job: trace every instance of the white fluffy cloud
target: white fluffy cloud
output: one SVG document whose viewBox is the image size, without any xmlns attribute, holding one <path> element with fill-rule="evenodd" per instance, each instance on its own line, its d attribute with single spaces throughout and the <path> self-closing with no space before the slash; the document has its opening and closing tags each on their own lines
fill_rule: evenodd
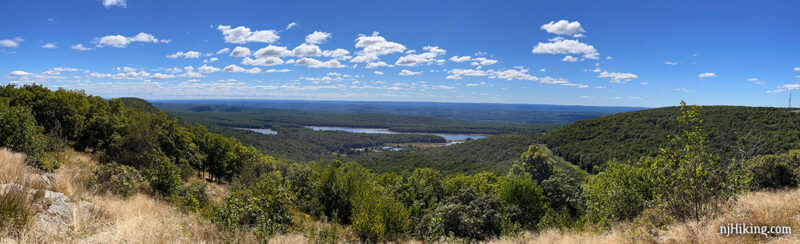
<svg viewBox="0 0 800 244">
<path fill-rule="evenodd" d="M 254 53 L 254 56 L 258 58 L 271 57 L 281 57 L 290 56 L 292 55 L 292 51 L 288 50 L 286 47 L 269 45 L 269 46 L 262 48 L 258 50 Z"/>
<path fill-rule="evenodd" d="M 207 65 L 204 64 L 203 66 L 197 68 L 200 73 L 212 73 L 219 72 L 221 69 L 211 66 Z"/>
<path fill-rule="evenodd" d="M 96 47 L 100 48 L 102 47 L 109 46 L 117 48 L 124 48 L 131 44 L 135 42 L 150 43 L 168 43 L 172 40 L 160 40 L 156 38 L 152 35 L 144 32 L 141 32 L 136 35 L 127 37 L 120 35 L 109 35 L 94 39 L 92 43 L 94 43 Z"/>
<path fill-rule="evenodd" d="M 322 54 L 322 50 L 317 46 L 313 44 L 311 44 L 303 43 L 292 50 L 293 55 L 299 57 L 304 57 L 309 56 L 314 57 L 323 55 Z"/>
<path fill-rule="evenodd" d="M 540 79 L 534 75 L 527 74 L 528 70 L 521 67 L 517 67 L 520 69 L 510 69 L 499 71 L 493 71 L 489 78 L 493 79 L 516 80 L 523 80 L 536 81 Z"/>
<path fill-rule="evenodd" d="M 341 64 L 338 60 L 334 59 L 329 60 L 324 62 L 311 58 L 304 57 L 295 61 L 295 65 L 302 66 L 306 66 L 310 68 L 344 68 L 345 66 Z"/>
<path fill-rule="evenodd" d="M 109 8 L 113 6 L 115 6 L 125 8 L 127 7 L 126 2 L 126 0 L 102 0 L 102 3 L 105 8 Z"/>
<path fill-rule="evenodd" d="M 355 47 L 363 49 L 356 53 L 356 57 L 350 60 L 351 62 L 362 63 L 368 63 L 379 60 L 379 56 L 395 53 L 401 53 L 407 49 L 404 45 L 394 42 L 387 41 L 384 37 L 380 36 L 378 32 L 373 32 L 371 36 L 367 36 L 362 34 L 357 37 Z"/>
<path fill-rule="evenodd" d="M 24 41 L 24 39 L 20 37 L 15 37 L 17 38 L 11 39 L 0 40 L 0 46 L 4 47 L 8 47 L 13 48 L 19 47 L 19 43 Z"/>
<path fill-rule="evenodd" d="M 241 44 L 249 42 L 253 42 L 272 43 L 276 41 L 280 38 L 275 30 L 263 30 L 251 31 L 251 29 L 243 26 L 233 28 L 229 25 L 220 25 L 216 28 L 221 31 L 223 35 L 225 43 L 230 43 Z"/>
<path fill-rule="evenodd" d="M 796 71 L 800 71 L 800 67 L 794 67 L 793 70 Z"/>
<path fill-rule="evenodd" d="M 180 51 L 173 54 L 168 55 L 165 57 L 173 59 L 180 58 L 199 58 L 201 55 L 201 53 L 196 51 L 190 51 L 184 52 Z"/>
<path fill-rule="evenodd" d="M 700 78 L 710 78 L 718 76 L 714 73 L 710 72 L 705 72 L 707 73 L 702 73 L 697 76 Z"/>
<path fill-rule="evenodd" d="M 235 57 L 245 57 L 250 56 L 251 52 L 248 47 L 236 46 L 230 54 L 230 56 Z"/>
<path fill-rule="evenodd" d="M 483 70 L 469 69 L 452 69 L 446 72 L 450 74 L 445 78 L 448 79 L 462 79 L 462 76 L 487 76 L 488 72 Z"/>
<path fill-rule="evenodd" d="M 404 76 L 410 76 L 422 74 L 422 71 L 414 72 L 409 70 L 403 69 L 399 74 L 399 75 Z"/>
<path fill-rule="evenodd" d="M 602 71 L 598 76 L 598 77 L 603 78 L 611 78 L 611 82 L 616 83 L 621 83 L 633 80 L 638 78 L 638 76 L 634 74 L 630 73 L 624 73 L 612 72 Z"/>
<path fill-rule="evenodd" d="M 677 62 L 665 61 L 664 64 L 669 65 L 673 65 L 673 66 L 678 64 Z"/>
<path fill-rule="evenodd" d="M 53 49 L 57 48 L 55 43 L 49 43 L 45 44 L 41 47 L 44 48 L 49 49 Z"/>
<path fill-rule="evenodd" d="M 396 61 L 395 65 L 412 67 L 421 64 L 426 63 L 430 63 L 434 62 L 436 57 L 440 55 L 444 55 L 447 51 L 436 46 L 426 46 L 422 49 L 428 52 L 416 54 L 411 54 L 401 57 Z"/>
<path fill-rule="evenodd" d="M 472 65 L 475 66 L 480 65 L 484 66 L 496 64 L 499 61 L 497 60 L 490 59 L 483 57 L 479 57 L 477 58 L 473 58 L 472 61 L 473 61 Z"/>
<path fill-rule="evenodd" d="M 241 63 L 245 65 L 260 66 L 270 66 L 283 64 L 284 62 L 283 60 L 277 57 L 263 57 L 254 59 L 248 58 L 250 57 L 245 57 Z"/>
<path fill-rule="evenodd" d="M 380 71 L 375 71 L 372 73 L 379 75 L 383 75 L 384 73 Z"/>
<path fill-rule="evenodd" d="M 566 56 L 561 60 L 564 62 L 577 62 L 578 60 L 579 59 L 572 56 L 568 55 Z"/>
<path fill-rule="evenodd" d="M 583 57 L 589 59 L 599 59 L 599 54 L 595 48 L 591 45 L 586 44 L 581 42 L 577 40 L 573 40 L 557 37 L 549 40 L 552 42 L 544 43 L 540 42 L 533 48 L 532 52 L 535 54 L 583 54 Z"/>
<path fill-rule="evenodd" d="M 581 25 L 579 21 L 570 22 L 566 20 L 560 20 L 557 22 L 552 22 L 548 23 L 541 26 L 541 29 L 553 34 L 562 35 L 574 35 L 580 33 L 585 32 Z"/>
<path fill-rule="evenodd" d="M 321 44 L 325 42 L 331 35 L 331 33 L 316 31 L 314 31 L 314 32 L 306 36 L 305 41 L 306 43 L 313 44 Z"/>
<path fill-rule="evenodd" d="M 469 56 L 460 56 L 462 57 L 456 56 L 452 56 L 449 60 L 457 63 L 469 61 L 472 58 Z"/>
<path fill-rule="evenodd" d="M 226 72 L 246 73 L 252 74 L 256 74 L 261 72 L 261 69 L 256 67 L 250 69 L 246 69 L 238 66 L 234 64 L 232 64 L 223 68 L 223 71 Z"/>
<path fill-rule="evenodd" d="M 225 53 L 227 53 L 231 50 L 228 48 L 223 48 L 219 50 L 216 53 L 217 55 Z"/>
</svg>

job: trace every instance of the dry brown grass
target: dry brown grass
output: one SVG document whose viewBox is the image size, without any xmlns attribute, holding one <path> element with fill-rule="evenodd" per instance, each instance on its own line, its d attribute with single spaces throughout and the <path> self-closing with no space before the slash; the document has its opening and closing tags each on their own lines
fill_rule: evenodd
<svg viewBox="0 0 800 244">
<path fill-rule="evenodd" d="M 675 224 L 659 230 L 651 230 L 629 223 L 621 224 L 604 233 L 598 233 L 550 230 L 536 234 L 526 233 L 518 237 L 507 237 L 490 241 L 490 243 L 800 243 L 800 213 L 800 189 L 765 192 L 753 192 L 740 195 L 738 200 L 730 205 L 725 213 L 712 219 Z M 751 225 L 768 226 L 791 226 L 793 234 L 767 237 L 760 235 L 735 235 L 725 236 L 720 234 L 720 227 L 731 223 L 746 223 Z"/>
<path fill-rule="evenodd" d="M 63 159 L 49 190 L 63 193 L 74 201 L 83 200 L 93 203 L 96 208 L 78 211 L 75 220 L 66 228 L 58 228 L 32 220 L 22 232 L 14 237 L 18 243 L 227 243 L 232 242 L 211 224 L 195 215 L 184 213 L 167 202 L 142 194 L 126 199 L 104 194 L 96 194 L 88 189 L 87 183 L 98 163 L 88 154 L 71 151 L 56 153 Z M 25 179 L 43 175 L 39 171 L 25 165 L 25 155 L 11 152 L 6 149 L 0 149 L 0 183 L 17 183 L 30 188 L 35 184 Z M 225 187 L 217 186 L 213 189 L 227 195 Z M 246 243 L 253 242 L 246 239 L 236 241 Z M 5 237 L 0 236 L 0 241 Z"/>
<path fill-rule="evenodd" d="M 6 148 L 0 148 L 0 183 L 14 183 L 22 185 L 26 185 L 25 174 L 30 171 L 25 164 L 25 160 L 26 156 L 24 154 L 12 152 Z"/>
</svg>

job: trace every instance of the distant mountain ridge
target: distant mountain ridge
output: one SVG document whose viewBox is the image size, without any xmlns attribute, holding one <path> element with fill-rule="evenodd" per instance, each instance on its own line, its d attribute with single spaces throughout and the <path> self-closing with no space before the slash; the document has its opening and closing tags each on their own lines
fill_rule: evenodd
<svg viewBox="0 0 800 244">
<path fill-rule="evenodd" d="M 288 100 L 152 100 L 156 106 L 162 106 L 166 104 L 193 104 L 198 105 L 197 109 L 201 109 L 205 106 L 224 105 L 236 107 L 251 107 L 296 110 L 311 112 L 340 113 L 353 113 L 360 114 L 371 113 L 428 116 L 478 122 L 513 123 L 518 124 L 564 124 L 583 119 L 610 114 L 646 109 L 641 107 L 591 106 L 563 105 L 531 104 L 468 103 L 411 102 L 373 102 L 351 101 L 310 101 Z"/>
</svg>

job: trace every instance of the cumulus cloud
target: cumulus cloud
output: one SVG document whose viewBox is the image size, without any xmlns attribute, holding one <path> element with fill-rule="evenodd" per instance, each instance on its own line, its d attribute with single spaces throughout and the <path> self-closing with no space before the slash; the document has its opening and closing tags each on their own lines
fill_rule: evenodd
<svg viewBox="0 0 800 244">
<path fill-rule="evenodd" d="M 219 25 L 216 29 L 221 31 L 223 35 L 225 43 L 229 43 L 242 44 L 250 42 L 272 43 L 276 41 L 280 38 L 275 30 L 263 30 L 251 31 L 251 29 L 243 26 L 233 28 L 229 25 Z"/>
<path fill-rule="evenodd" d="M 306 36 L 305 41 L 306 43 L 313 44 L 321 44 L 325 42 L 331 35 L 331 33 L 316 31 L 314 31 L 314 32 Z"/>
<path fill-rule="evenodd" d="M 793 70 L 796 71 L 800 71 L 800 67 L 794 67 Z"/>
<path fill-rule="evenodd" d="M 348 59 L 352 56 L 349 56 L 350 52 L 347 50 L 339 48 L 340 49 L 330 50 L 324 50 L 322 54 L 322 56 L 326 57 L 330 57 L 338 59 Z"/>
<path fill-rule="evenodd" d="M 598 76 L 598 77 L 603 78 L 611 78 L 611 82 L 616 83 L 621 83 L 630 81 L 638 78 L 638 76 L 634 74 L 630 73 L 624 73 L 612 72 L 602 71 Z"/>
<path fill-rule="evenodd" d="M 422 74 L 422 71 L 414 72 L 409 70 L 403 69 L 399 74 L 399 75 L 404 76 L 410 76 Z"/>
<path fill-rule="evenodd" d="M 665 61 L 664 64 L 669 65 L 673 65 L 673 66 L 678 64 L 677 62 Z"/>
<path fill-rule="evenodd" d="M 472 65 L 475 66 L 480 65 L 484 66 L 496 64 L 499 61 L 497 60 L 490 59 L 483 57 L 479 57 L 477 58 L 473 58 L 472 61 L 473 61 Z"/>
<path fill-rule="evenodd" d="M 457 56 L 453 56 L 448 60 L 459 63 L 468 61 L 472 58 L 469 56 L 460 56 L 462 57 Z"/>
<path fill-rule="evenodd" d="M 292 55 L 292 51 L 288 50 L 286 47 L 269 45 L 269 46 L 262 48 L 258 50 L 254 53 L 254 56 L 258 58 L 271 57 L 281 57 L 290 56 Z"/>
<path fill-rule="evenodd" d="M 251 52 L 248 47 L 236 46 L 230 54 L 230 56 L 235 57 L 245 57 L 250 56 Z"/>
<path fill-rule="evenodd" d="M 381 67 L 393 67 L 392 65 L 386 64 L 388 63 L 381 61 L 377 61 L 379 62 L 371 62 L 366 65 L 366 68 L 371 69 Z"/>
<path fill-rule="evenodd" d="M 714 73 L 710 72 L 705 72 L 707 73 L 702 73 L 697 76 L 700 78 L 712 78 L 718 76 Z"/>
<path fill-rule="evenodd" d="M 49 49 L 53 49 L 57 48 L 55 43 L 49 43 L 45 44 L 41 47 L 44 48 Z"/>
<path fill-rule="evenodd" d="M 14 48 L 19 47 L 19 43 L 24 41 L 24 39 L 20 37 L 15 37 L 17 38 L 0 40 L 0 46 L 5 47 Z"/>
<path fill-rule="evenodd" d="M 221 69 L 211 66 L 207 65 L 204 64 L 203 66 L 199 67 L 198 68 L 198 72 L 203 73 L 212 73 L 219 72 Z"/>
<path fill-rule="evenodd" d="M 223 48 L 219 50 L 216 53 L 217 55 L 225 53 L 227 53 L 231 50 L 228 48 Z"/>
<path fill-rule="evenodd" d="M 483 70 L 471 69 L 452 69 L 446 72 L 451 75 L 447 75 L 446 79 L 462 79 L 462 76 L 487 76 L 488 72 Z"/>
<path fill-rule="evenodd" d="M 564 62 L 577 62 L 578 60 L 578 58 L 573 57 L 569 55 L 565 56 L 562 60 Z"/>
<path fill-rule="evenodd" d="M 102 3 L 105 8 L 109 8 L 115 6 L 123 8 L 126 8 L 127 6 L 126 4 L 126 0 L 103 0 Z"/>
<path fill-rule="evenodd" d="M 380 36 L 378 32 L 373 32 L 371 36 L 368 36 L 361 34 L 357 37 L 355 47 L 362 49 L 356 53 L 356 57 L 350 60 L 351 62 L 360 63 L 368 63 L 379 60 L 379 56 L 395 53 L 401 53 L 407 49 L 404 45 L 394 42 L 387 41 L 384 37 Z"/>
<path fill-rule="evenodd" d="M 539 42 L 533 49 L 532 52 L 535 54 L 583 54 L 583 57 L 589 59 L 599 59 L 599 54 L 595 48 L 591 45 L 586 44 L 581 42 L 577 40 L 572 40 L 558 37 L 550 40 L 550 42 L 546 43 Z"/>
<path fill-rule="evenodd" d="M 585 32 L 581 25 L 579 21 L 570 22 L 566 20 L 560 20 L 557 22 L 552 21 L 548 23 L 541 26 L 541 29 L 553 34 L 562 35 L 575 35 L 579 33 Z"/>
<path fill-rule="evenodd" d="M 516 80 L 523 80 L 536 81 L 540 79 L 535 76 L 528 74 L 528 70 L 521 67 L 516 67 L 520 69 L 510 69 L 498 71 L 491 71 L 491 75 L 489 78 L 493 79 Z"/>
<path fill-rule="evenodd" d="M 295 61 L 295 65 L 300 66 L 306 66 L 310 68 L 344 68 L 345 66 L 341 64 L 338 60 L 334 59 L 329 60 L 324 62 L 311 58 L 304 57 Z"/>
<path fill-rule="evenodd" d="M 241 63 L 244 65 L 259 66 L 270 66 L 283 64 L 284 62 L 283 60 L 277 57 L 264 57 L 253 59 L 249 57 L 245 57 Z"/>
<path fill-rule="evenodd" d="M 210 58 L 202 61 L 205 63 L 212 63 L 219 60 L 219 59 L 215 57 L 212 57 Z"/>
<path fill-rule="evenodd" d="M 201 55 L 201 53 L 196 51 L 190 51 L 184 52 L 180 51 L 173 54 L 168 55 L 165 57 L 173 59 L 180 58 L 199 58 Z"/>
<path fill-rule="evenodd" d="M 408 66 L 410 67 L 425 63 L 430 63 L 434 62 L 437 56 L 445 54 L 446 50 L 442 49 L 437 46 L 426 46 L 422 49 L 428 52 L 416 54 L 411 54 L 401 57 L 396 61 L 395 65 L 404 66 Z"/>
<path fill-rule="evenodd" d="M 238 66 L 234 64 L 232 64 L 223 68 L 223 71 L 226 72 L 246 73 L 252 74 L 256 74 L 261 72 L 261 69 L 256 67 L 250 69 L 246 69 Z"/>
<path fill-rule="evenodd" d="M 383 75 L 384 73 L 380 71 L 374 71 L 373 73 L 377 75 Z"/>
<path fill-rule="evenodd" d="M 293 55 L 299 57 L 304 57 L 309 56 L 314 57 L 323 55 L 322 54 L 322 50 L 317 46 L 313 44 L 303 43 L 292 50 Z"/>
<path fill-rule="evenodd" d="M 113 35 L 109 35 L 97 38 L 92 42 L 95 46 L 99 48 L 107 46 L 118 48 L 124 48 L 131 44 L 135 42 L 150 43 L 167 43 L 171 40 L 160 40 L 156 38 L 151 34 L 141 32 L 136 35 L 132 36 Z"/>
</svg>

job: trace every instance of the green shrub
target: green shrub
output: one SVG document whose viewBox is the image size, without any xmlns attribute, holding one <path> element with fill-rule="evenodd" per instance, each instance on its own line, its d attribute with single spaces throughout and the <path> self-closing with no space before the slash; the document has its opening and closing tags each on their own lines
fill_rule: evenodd
<svg viewBox="0 0 800 244">
<path fill-rule="evenodd" d="M 262 175 L 254 186 L 247 190 L 235 192 L 228 197 L 223 204 L 214 207 L 212 218 L 213 222 L 230 229 L 247 228 L 251 229 L 257 237 L 264 242 L 268 241 L 274 234 L 283 232 L 287 230 L 292 221 L 291 209 L 295 200 L 294 195 L 289 189 L 280 172 L 275 171 L 267 174 Z"/>
<path fill-rule="evenodd" d="M 11 185 L 6 185 L 4 194 L 0 195 L 0 234 L 4 234 L 10 232 L 17 232 L 24 228 L 31 216 L 27 195 L 22 189 L 16 189 Z"/>
<path fill-rule="evenodd" d="M 751 186 L 753 190 L 768 189 L 775 189 L 792 187 L 796 187 L 800 181 L 800 151 L 794 150 L 788 153 L 776 155 L 766 155 L 755 157 L 747 161 L 745 165 L 746 170 L 752 178 L 751 182 Z"/>
<path fill-rule="evenodd" d="M 166 157 L 162 155 L 154 155 L 154 154 L 149 157 L 149 166 L 144 171 L 144 175 L 151 188 L 154 192 L 163 196 L 171 196 L 177 192 L 182 185 L 181 173 L 181 169 L 174 164 Z"/>
<path fill-rule="evenodd" d="M 177 194 L 172 197 L 172 202 L 181 207 L 186 211 L 195 212 L 208 206 L 210 202 L 208 196 L 206 192 L 206 182 L 198 180 L 193 181 L 187 185 L 181 187 Z"/>
<path fill-rule="evenodd" d="M 421 228 L 429 232 L 424 234 L 430 239 L 433 239 L 444 236 L 451 236 L 473 240 L 484 240 L 501 235 L 504 222 L 502 214 L 502 205 L 500 201 L 496 196 L 487 194 L 478 194 L 469 189 L 465 189 L 458 194 L 453 196 L 422 219 L 427 223 Z"/>
<path fill-rule="evenodd" d="M 394 240 L 403 236 L 406 232 L 409 222 L 409 213 L 405 206 L 393 199 L 378 192 L 366 192 L 354 200 L 354 212 L 352 228 L 364 242 L 373 242 Z"/>
<path fill-rule="evenodd" d="M 138 171 L 130 166 L 117 164 L 118 163 L 108 163 L 97 168 L 94 172 L 94 176 L 91 180 L 90 185 L 94 186 L 96 189 L 125 197 L 131 196 L 138 192 L 141 186 L 142 179 Z"/>
<path fill-rule="evenodd" d="M 529 229 L 534 229 L 547 208 L 546 201 L 541 187 L 533 180 L 529 174 L 523 174 L 521 175 L 509 175 L 503 182 L 499 191 L 499 197 L 502 202 L 507 205 L 511 205 L 519 210 L 514 215 L 510 216 L 512 221 L 519 223 L 523 227 Z"/>
<path fill-rule="evenodd" d="M 614 162 L 610 162 L 603 171 L 594 176 L 590 177 L 588 181 L 583 187 L 586 200 L 587 216 L 592 222 L 605 226 L 610 222 L 631 220 L 637 216 L 648 207 L 653 204 L 655 187 L 648 175 L 649 169 L 633 165 Z"/>
</svg>

